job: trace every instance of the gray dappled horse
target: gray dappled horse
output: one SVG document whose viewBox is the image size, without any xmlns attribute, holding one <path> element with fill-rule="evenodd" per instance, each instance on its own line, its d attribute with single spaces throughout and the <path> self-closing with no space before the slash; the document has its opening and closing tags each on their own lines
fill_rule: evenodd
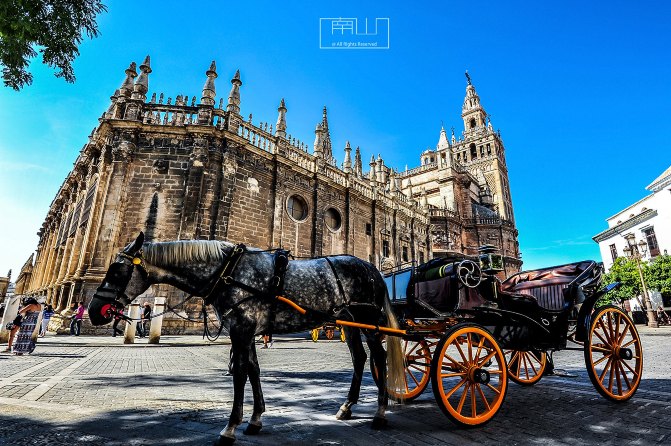
<svg viewBox="0 0 671 446">
<path fill-rule="evenodd" d="M 326 316 L 366 324 L 399 327 L 392 311 L 384 281 L 373 265 L 352 256 L 346 256 L 288 261 L 284 278 L 284 295 L 304 308 L 312 310 L 303 315 L 265 291 L 272 288 L 271 280 L 275 274 L 273 253 L 247 248 L 237 257 L 232 269 L 229 264 L 238 245 L 217 241 L 181 241 L 145 243 L 141 232 L 137 239 L 119 252 L 87 308 L 92 325 L 102 325 L 112 321 L 113 315 L 154 284 L 167 283 L 191 294 L 204 297 L 223 318 L 231 337 L 234 398 L 230 418 L 215 444 L 232 444 L 235 440 L 235 428 L 243 422 L 244 387 L 249 377 L 255 405 L 244 434 L 257 434 L 262 426 L 261 415 L 266 410 L 260 383 L 260 372 L 255 345 L 255 335 L 269 331 L 279 334 L 306 331 L 322 325 Z M 335 416 L 339 419 L 351 418 L 351 408 L 358 400 L 366 357 L 361 338 L 363 332 L 375 364 L 382 372 L 379 376 L 387 377 L 390 388 L 400 388 L 403 382 L 403 354 L 398 338 L 387 338 L 387 359 L 379 333 L 347 327 L 345 333 L 354 366 L 354 371 L 347 399 Z M 380 428 L 386 424 L 385 413 L 387 402 L 386 384 L 383 379 L 378 388 L 378 408 L 373 420 L 373 428 Z M 224 270 L 229 275 L 221 280 Z"/>
</svg>

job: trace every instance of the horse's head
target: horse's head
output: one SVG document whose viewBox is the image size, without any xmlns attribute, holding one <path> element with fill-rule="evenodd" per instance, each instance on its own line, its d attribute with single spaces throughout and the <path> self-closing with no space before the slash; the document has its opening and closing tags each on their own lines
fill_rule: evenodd
<svg viewBox="0 0 671 446">
<path fill-rule="evenodd" d="M 144 235 L 141 231 L 136 240 L 131 243 L 118 253 L 114 261 L 109 267 L 105 277 L 93 297 L 88 308 L 89 319 L 93 325 L 101 325 L 111 322 L 115 313 L 122 312 L 124 307 L 139 295 L 146 291 L 150 285 L 142 251 L 142 247 L 144 240 Z"/>
</svg>

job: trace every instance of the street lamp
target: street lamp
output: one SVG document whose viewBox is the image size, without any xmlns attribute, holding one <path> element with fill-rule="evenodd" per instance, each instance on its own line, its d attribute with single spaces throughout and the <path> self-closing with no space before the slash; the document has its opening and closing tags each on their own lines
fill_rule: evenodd
<svg viewBox="0 0 671 446">
<path fill-rule="evenodd" d="M 644 240 L 640 240 L 637 244 L 632 242 L 634 238 L 626 238 L 627 246 L 623 250 L 625 256 L 635 259 L 638 272 L 643 290 L 644 299 L 649 327 L 657 329 L 658 325 L 655 312 L 654 312 L 647 288 L 645 283 L 641 266 L 641 258 L 645 256 L 648 248 L 647 244 Z"/>
</svg>

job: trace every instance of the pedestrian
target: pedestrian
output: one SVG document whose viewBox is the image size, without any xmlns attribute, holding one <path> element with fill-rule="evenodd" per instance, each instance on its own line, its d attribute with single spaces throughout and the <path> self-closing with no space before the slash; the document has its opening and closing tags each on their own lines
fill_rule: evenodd
<svg viewBox="0 0 671 446">
<path fill-rule="evenodd" d="M 16 334 L 19 330 L 22 322 L 23 316 L 19 313 L 12 322 L 7 324 L 6 329 L 9 331 L 8 344 L 7 348 L 2 352 L 5 353 L 11 352 L 14 339 Z"/>
<path fill-rule="evenodd" d="M 79 336 L 81 331 L 81 327 L 85 310 L 84 304 L 83 302 L 79 302 L 77 307 L 73 315 L 70 327 L 70 335 Z"/>
<path fill-rule="evenodd" d="M 24 306 L 19 312 L 22 317 L 21 324 L 12 347 L 12 352 L 17 355 L 22 355 L 25 353 L 32 353 L 35 347 L 35 341 L 33 341 L 33 336 L 42 307 L 35 298 L 29 297 L 24 302 Z"/>
<path fill-rule="evenodd" d="M 124 333 L 121 329 L 118 328 L 118 324 L 119 324 L 123 317 L 123 312 L 117 310 L 114 315 L 114 320 L 112 328 L 113 328 L 113 332 L 112 337 L 116 337 L 117 333 L 121 335 L 125 334 Z"/>
<path fill-rule="evenodd" d="M 272 333 L 267 333 L 262 335 L 264 345 L 260 348 L 265 349 L 270 348 L 272 347 L 274 343 L 273 342 Z"/>
<path fill-rule="evenodd" d="M 54 313 L 53 307 L 50 305 L 46 305 L 45 310 L 44 308 L 40 333 L 39 336 L 43 338 L 46 334 L 50 320 L 50 319 Z"/>
<path fill-rule="evenodd" d="M 139 337 L 142 338 L 148 335 L 149 326 L 151 317 L 151 306 L 149 302 L 145 302 L 143 310 L 141 315 L 141 319 L 137 326 Z"/>
</svg>

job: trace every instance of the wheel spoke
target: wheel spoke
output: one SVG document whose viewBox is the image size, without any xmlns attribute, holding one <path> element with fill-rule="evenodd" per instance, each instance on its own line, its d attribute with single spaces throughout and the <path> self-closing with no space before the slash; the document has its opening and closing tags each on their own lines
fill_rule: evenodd
<svg viewBox="0 0 671 446">
<path fill-rule="evenodd" d="M 620 325 L 620 321 L 621 317 L 619 313 L 616 313 L 617 316 L 615 330 L 614 335 L 614 339 L 616 339 L 616 345 L 619 345 L 620 331 L 619 333 Z"/>
<path fill-rule="evenodd" d="M 480 384 L 476 384 L 477 389 L 480 396 L 488 412 L 491 410 L 491 407 L 482 389 L 481 388 Z"/>
<path fill-rule="evenodd" d="M 445 395 L 445 399 L 449 399 L 459 388 L 467 382 L 465 378 L 464 378 L 446 394 Z"/>
<path fill-rule="evenodd" d="M 611 394 L 612 393 L 613 383 L 614 374 L 615 370 L 615 365 L 618 359 L 614 358 L 613 357 L 613 362 L 612 360 L 611 365 L 608 384 L 608 390 Z"/>
<path fill-rule="evenodd" d="M 622 360 L 621 364 L 627 367 L 629 371 L 631 371 L 634 376 L 633 375 L 633 379 L 637 379 L 638 375 L 639 375 L 627 362 L 623 361 Z"/>
<path fill-rule="evenodd" d="M 465 376 L 465 372 L 460 373 L 458 372 L 454 373 L 452 373 L 440 374 L 440 378 L 445 378 L 456 377 L 461 376 L 461 377 Z"/>
<path fill-rule="evenodd" d="M 496 350 L 492 350 L 478 365 L 480 368 L 490 359 L 496 354 Z"/>
<path fill-rule="evenodd" d="M 622 384 L 621 380 L 619 360 L 616 360 L 614 370 L 615 368 L 615 374 L 616 382 L 618 390 L 618 395 L 622 395 L 623 393 L 622 388 Z"/>
<path fill-rule="evenodd" d="M 534 375 L 538 375 L 538 372 L 534 366 L 533 363 L 534 358 L 538 360 L 539 368 L 540 366 L 540 360 L 539 360 L 532 354 L 531 353 L 529 364 L 533 370 L 534 374 Z"/>
<path fill-rule="evenodd" d="M 609 345 L 610 345 L 610 342 L 599 334 L 599 333 L 596 329 L 597 327 L 594 328 L 593 332 L 604 344 Z M 605 333 L 605 331 L 604 330 L 604 335 L 606 335 L 606 339 L 608 337 Z"/>
<path fill-rule="evenodd" d="M 475 361 L 478 362 L 481 351 L 485 341 L 485 337 L 481 337 L 475 357 Z"/>
<path fill-rule="evenodd" d="M 473 358 L 472 343 L 471 333 L 467 333 L 468 353 L 469 359 L 469 363 L 471 363 L 473 362 Z"/>
<path fill-rule="evenodd" d="M 610 349 L 594 345 L 591 345 L 590 347 L 592 351 L 600 352 L 605 354 L 608 353 L 608 354 L 612 353 L 612 349 Z"/>
<path fill-rule="evenodd" d="M 619 367 L 625 382 L 629 390 L 630 389 L 632 388 L 631 382 L 629 380 L 622 364 L 622 361 L 621 361 L 617 363 Z"/>
<path fill-rule="evenodd" d="M 475 418 L 477 417 L 477 407 L 475 397 L 475 384 L 470 385 L 471 406 L 472 417 Z"/>
<path fill-rule="evenodd" d="M 408 373 L 408 374 L 412 379 L 415 383 L 418 388 L 420 384 L 420 383 L 412 373 Z"/>
<path fill-rule="evenodd" d="M 612 357 L 610 357 L 607 362 L 604 368 L 604 369 L 599 377 L 599 381 L 603 384 L 603 381 L 606 374 L 608 370 L 611 365 L 612 361 Z"/>
<path fill-rule="evenodd" d="M 617 345 L 620 345 L 625 339 L 627 333 L 630 329 L 630 328 L 629 324 L 625 324 L 625 327 L 622 333 L 618 339 L 617 341 Z"/>
<path fill-rule="evenodd" d="M 524 370 L 526 377 L 527 381 L 529 378 L 529 372 L 527 362 L 527 357 L 525 353 L 522 357 L 522 358 L 524 365 Z"/>
<path fill-rule="evenodd" d="M 469 382 L 467 382 L 463 392 L 462 393 L 460 400 L 458 404 L 457 411 L 460 415 L 462 412 L 466 397 L 469 392 L 469 389 L 471 385 Z"/>
<path fill-rule="evenodd" d="M 608 332 L 603 322 L 603 316 L 602 319 L 598 320 L 597 327 L 595 327 L 594 333 L 602 339 L 606 344 L 610 344 L 610 340 Z M 603 333 L 606 338 L 606 340 L 597 333 L 596 328 L 600 328 L 599 327 L 601 328 Z"/>
<path fill-rule="evenodd" d="M 593 366 L 595 366 L 607 359 L 611 357 L 611 356 L 610 352 L 608 355 L 605 355 L 601 358 L 595 362 L 593 362 Z"/>
<path fill-rule="evenodd" d="M 606 316 L 608 323 L 609 333 L 608 331 L 609 339 L 613 343 L 614 335 L 612 321 L 612 313 L 607 311 Z"/>
<path fill-rule="evenodd" d="M 426 371 L 426 365 L 422 365 L 421 367 L 415 364 L 412 364 L 408 365 L 407 369 L 413 369 L 418 371 L 422 373 L 425 373 Z"/>
<path fill-rule="evenodd" d="M 634 343 L 638 341 L 635 338 L 625 344 L 621 346 L 621 348 L 625 348 Z"/>
<path fill-rule="evenodd" d="M 459 368 L 459 369 L 464 370 L 467 368 L 462 364 L 453 359 L 451 356 L 446 353 L 444 353 L 444 357 L 446 358 Z"/>
<path fill-rule="evenodd" d="M 488 383 L 486 383 L 487 387 L 489 388 L 497 394 L 501 395 L 499 394 L 502 392 L 490 384 Z"/>
<path fill-rule="evenodd" d="M 462 358 L 464 363 L 466 364 L 470 363 L 469 362 L 459 344 L 457 339 L 455 339 L 455 342 L 453 342 Z"/>
</svg>

